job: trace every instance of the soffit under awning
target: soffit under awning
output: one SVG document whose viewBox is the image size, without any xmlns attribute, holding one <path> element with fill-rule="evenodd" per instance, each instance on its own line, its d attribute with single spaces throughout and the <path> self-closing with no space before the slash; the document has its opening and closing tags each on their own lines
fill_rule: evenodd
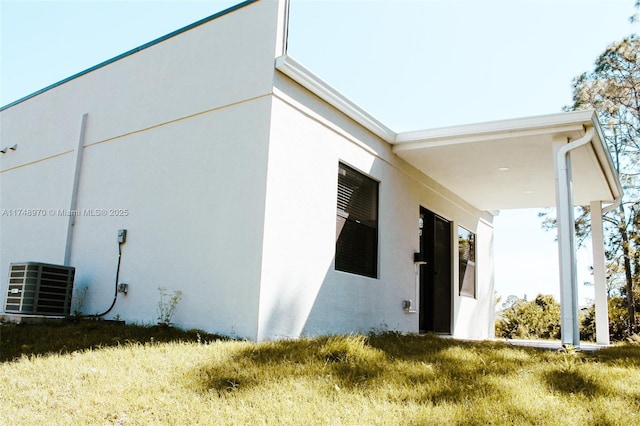
<svg viewBox="0 0 640 426">
<path fill-rule="evenodd" d="M 555 205 L 555 167 L 554 156 L 558 145 L 583 137 L 588 127 L 595 127 L 595 135 L 592 142 L 572 151 L 570 155 L 572 168 L 574 205 L 586 205 L 595 200 L 611 202 L 622 193 L 608 153 L 604 147 L 599 124 L 593 110 L 551 115 L 403 133 L 397 135 L 393 148 L 394 153 L 479 209 L 488 211 L 505 209 L 550 207 Z"/>
</svg>

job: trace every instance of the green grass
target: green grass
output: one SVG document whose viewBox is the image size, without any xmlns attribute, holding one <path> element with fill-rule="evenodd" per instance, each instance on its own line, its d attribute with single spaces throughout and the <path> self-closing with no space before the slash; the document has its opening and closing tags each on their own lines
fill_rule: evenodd
<svg viewBox="0 0 640 426">
<path fill-rule="evenodd" d="M 55 326 L 0 326 L 0 352 L 4 361 L 0 365 L 0 424 L 25 425 L 112 424 L 116 425 L 181 424 L 266 424 L 325 425 L 402 424 L 509 424 L 620 425 L 640 424 L 640 345 L 623 345 L 591 353 L 550 351 L 512 346 L 495 342 L 462 342 L 430 336 L 386 334 L 373 336 L 337 336 L 263 343 L 223 340 L 200 332 L 85 322 Z"/>
</svg>

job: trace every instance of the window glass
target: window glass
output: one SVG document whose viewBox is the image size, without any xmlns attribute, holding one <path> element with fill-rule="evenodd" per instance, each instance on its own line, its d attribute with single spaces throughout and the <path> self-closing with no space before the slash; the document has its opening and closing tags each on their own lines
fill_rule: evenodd
<svg viewBox="0 0 640 426">
<path fill-rule="evenodd" d="M 337 215 L 336 232 L 336 249 L 335 266 L 336 270 L 377 278 L 378 215 L 378 182 L 368 177 L 348 166 L 340 163 L 338 177 Z"/>
<path fill-rule="evenodd" d="M 472 297 L 476 298 L 476 276 L 475 271 L 476 251 L 476 237 L 474 233 L 462 227 L 458 227 L 458 234 L 459 262 L 459 291 L 460 295 Z"/>
</svg>

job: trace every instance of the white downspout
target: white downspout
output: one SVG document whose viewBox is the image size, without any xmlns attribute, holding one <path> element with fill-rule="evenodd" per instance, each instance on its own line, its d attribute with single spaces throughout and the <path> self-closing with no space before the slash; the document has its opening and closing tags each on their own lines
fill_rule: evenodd
<svg viewBox="0 0 640 426">
<path fill-rule="evenodd" d="M 74 173 L 69 210 L 64 258 L 64 265 L 69 267 L 71 258 L 73 234 L 75 223 L 75 219 L 77 212 L 77 198 L 80 179 L 80 176 L 83 154 L 88 114 L 86 113 L 82 115 L 78 144 L 75 151 Z"/>
<path fill-rule="evenodd" d="M 603 215 L 613 210 L 618 208 L 621 204 L 621 197 L 619 197 L 615 199 L 613 203 L 607 206 L 602 208 L 602 213 Z"/>
<path fill-rule="evenodd" d="M 586 131 L 583 137 L 560 147 L 556 153 L 556 194 L 557 216 L 558 245 L 560 277 L 561 313 L 561 339 L 563 345 L 580 346 L 580 340 L 578 318 L 577 281 L 574 222 L 570 163 L 569 152 L 591 142 L 595 132 L 593 126 Z"/>
</svg>

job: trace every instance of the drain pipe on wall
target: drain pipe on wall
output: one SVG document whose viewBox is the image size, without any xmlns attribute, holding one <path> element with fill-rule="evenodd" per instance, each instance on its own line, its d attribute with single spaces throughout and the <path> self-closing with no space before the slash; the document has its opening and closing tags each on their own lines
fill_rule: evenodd
<svg viewBox="0 0 640 426">
<path fill-rule="evenodd" d="M 80 176 L 83 154 L 88 116 L 88 112 L 82 115 L 78 143 L 75 152 L 74 175 L 73 179 L 71 196 L 69 208 L 69 214 L 67 226 L 67 231 L 63 265 L 70 266 L 70 260 L 71 256 L 73 232 L 75 223 L 77 204 L 77 198 L 80 179 Z"/>
<path fill-rule="evenodd" d="M 576 140 L 561 146 L 556 153 L 556 197 L 557 219 L 558 245 L 560 273 L 561 317 L 561 340 L 563 346 L 573 346 L 578 347 L 580 343 L 578 312 L 577 281 L 577 274 L 575 248 L 575 237 L 571 172 L 570 151 L 574 150 L 591 142 L 595 132 L 594 127 L 589 127 L 584 136 Z"/>
</svg>

